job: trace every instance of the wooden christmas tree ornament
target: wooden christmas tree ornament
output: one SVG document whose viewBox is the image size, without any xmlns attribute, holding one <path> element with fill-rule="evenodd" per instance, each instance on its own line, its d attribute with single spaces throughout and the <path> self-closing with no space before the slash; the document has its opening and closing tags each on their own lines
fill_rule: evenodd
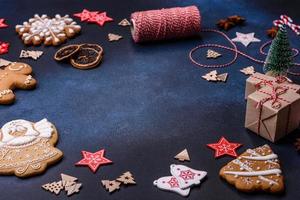
<svg viewBox="0 0 300 200">
<path fill-rule="evenodd" d="M 209 49 L 208 51 L 207 49 L 207 58 L 214 58 L 215 59 L 221 56 L 221 54 L 215 51 Z"/>
<path fill-rule="evenodd" d="M 130 26 L 131 24 L 126 18 L 122 20 L 118 23 L 118 25 L 123 26 Z"/>
<path fill-rule="evenodd" d="M 120 189 L 120 185 L 121 183 L 117 181 L 113 180 L 112 181 L 108 180 L 102 180 L 102 182 L 101 180 L 102 184 L 109 193 L 115 192 L 113 191 Z"/>
<path fill-rule="evenodd" d="M 174 157 L 176 159 L 180 161 L 190 161 L 190 159 L 187 149 L 185 149 L 183 150 Z"/>
<path fill-rule="evenodd" d="M 122 174 L 124 175 L 122 175 L 117 179 L 116 180 L 126 185 L 129 184 L 136 184 L 136 183 L 132 174 L 130 174 L 132 173 L 128 171 L 124 173 Z"/>
</svg>

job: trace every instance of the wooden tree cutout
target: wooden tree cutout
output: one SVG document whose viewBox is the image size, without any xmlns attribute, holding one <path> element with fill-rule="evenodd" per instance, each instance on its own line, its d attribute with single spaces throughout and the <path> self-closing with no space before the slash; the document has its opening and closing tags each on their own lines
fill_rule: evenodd
<svg viewBox="0 0 300 200">
<path fill-rule="evenodd" d="M 109 193 L 115 192 L 113 191 L 120 189 L 120 185 L 121 183 L 117 181 L 113 180 L 114 181 L 106 180 L 102 180 L 102 182 L 101 180 L 102 184 Z"/>
<path fill-rule="evenodd" d="M 130 174 L 132 173 L 128 171 L 124 173 L 122 174 L 124 175 L 122 175 L 118 178 L 116 180 L 126 185 L 129 184 L 136 184 L 136 183 L 132 174 Z"/>
<path fill-rule="evenodd" d="M 185 149 L 183 150 L 174 157 L 176 159 L 180 161 L 190 161 L 190 159 L 187 149 Z"/>
</svg>

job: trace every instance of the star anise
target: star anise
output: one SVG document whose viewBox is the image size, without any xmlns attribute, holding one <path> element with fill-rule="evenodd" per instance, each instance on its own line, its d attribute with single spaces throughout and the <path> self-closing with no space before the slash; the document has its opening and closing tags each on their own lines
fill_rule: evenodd
<svg viewBox="0 0 300 200">
<path fill-rule="evenodd" d="M 236 25 L 242 25 L 246 20 L 246 19 L 238 15 L 232 15 L 234 16 L 229 16 L 227 19 L 232 22 Z"/>
<path fill-rule="evenodd" d="M 242 25 L 246 20 L 246 19 L 238 15 L 232 15 L 234 16 L 230 16 L 225 19 L 220 19 L 217 24 L 217 26 L 221 29 L 226 30 L 226 31 L 233 27 L 237 25 Z"/>
<path fill-rule="evenodd" d="M 276 38 L 275 37 L 279 29 L 278 27 L 273 27 L 271 28 L 266 31 L 268 36 L 272 38 Z"/>
<path fill-rule="evenodd" d="M 296 142 L 294 143 L 296 150 L 300 152 L 300 138 L 296 139 Z"/>
<path fill-rule="evenodd" d="M 222 19 L 218 21 L 217 26 L 221 29 L 225 30 L 226 31 L 233 27 L 235 24 L 233 22 L 229 21 L 226 19 Z"/>
</svg>

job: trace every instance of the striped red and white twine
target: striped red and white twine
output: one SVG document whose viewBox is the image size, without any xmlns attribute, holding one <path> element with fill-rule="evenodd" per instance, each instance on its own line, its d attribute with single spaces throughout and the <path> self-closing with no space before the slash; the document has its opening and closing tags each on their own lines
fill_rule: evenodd
<svg viewBox="0 0 300 200">
<path fill-rule="evenodd" d="M 202 29 L 201 32 L 210 32 L 219 34 L 225 38 L 230 44 L 232 47 L 216 44 L 207 44 L 199 45 L 193 48 L 189 53 L 189 57 L 192 63 L 193 63 L 199 67 L 210 68 L 220 68 L 227 67 L 233 64 L 237 60 L 238 56 L 239 55 L 240 55 L 250 60 L 259 64 L 263 64 L 266 62 L 265 61 L 257 59 L 239 50 L 238 49 L 235 43 L 224 33 L 220 31 L 213 29 Z M 232 60 L 226 63 L 222 64 L 217 64 L 213 65 L 209 64 L 204 64 L 200 63 L 193 58 L 193 54 L 199 49 L 203 49 L 201 48 L 216 48 L 225 49 L 233 52 L 234 56 Z M 263 55 L 267 55 L 267 52 L 264 51 L 265 47 L 266 47 L 272 43 L 272 39 L 263 44 L 260 48 L 260 53 Z M 295 48 L 291 48 L 294 53 L 292 57 L 296 57 L 299 53 L 299 50 Z M 300 76 L 300 73 L 294 72 L 293 72 L 289 70 L 288 73 L 292 75 L 299 76 Z M 293 67 L 295 66 L 299 67 L 300 63 L 293 63 Z"/>
</svg>

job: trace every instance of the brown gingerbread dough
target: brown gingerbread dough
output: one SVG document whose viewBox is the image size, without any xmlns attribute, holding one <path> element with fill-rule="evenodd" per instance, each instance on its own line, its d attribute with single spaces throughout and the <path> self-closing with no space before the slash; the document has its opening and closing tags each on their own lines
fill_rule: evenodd
<svg viewBox="0 0 300 200">
<path fill-rule="evenodd" d="M 0 104 L 9 104 L 13 103 L 15 99 L 15 95 L 13 92 L 14 89 L 31 89 L 35 88 L 37 81 L 30 75 L 32 72 L 32 68 L 28 64 L 16 62 L 12 62 L 14 63 L 11 63 L 3 69 L 0 69 Z"/>
</svg>

